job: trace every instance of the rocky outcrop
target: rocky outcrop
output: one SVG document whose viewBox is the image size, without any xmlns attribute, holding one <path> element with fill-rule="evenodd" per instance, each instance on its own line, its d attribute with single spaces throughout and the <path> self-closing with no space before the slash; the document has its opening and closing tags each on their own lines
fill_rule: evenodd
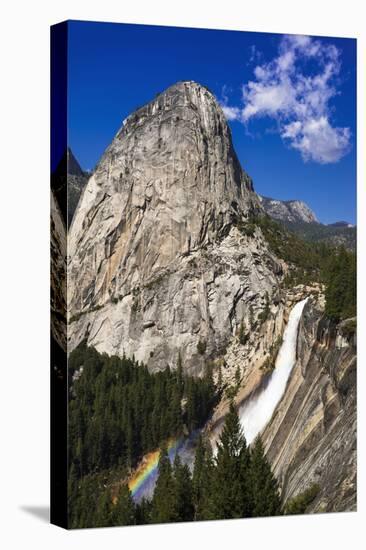
<svg viewBox="0 0 366 550">
<path fill-rule="evenodd" d="M 85 188 L 88 181 L 88 174 L 82 170 L 79 163 L 69 147 L 67 150 L 67 221 L 68 227 L 70 227 L 81 196 Z"/>
<path fill-rule="evenodd" d="M 88 180 L 88 175 L 81 168 L 77 160 L 68 146 L 57 167 L 51 175 L 51 186 L 56 200 L 59 206 L 61 214 L 65 222 L 68 229 L 71 224 L 73 217 L 81 196 Z"/>
<path fill-rule="evenodd" d="M 70 314 L 69 345 L 72 350 L 84 337 L 100 351 L 117 354 L 125 353 L 147 363 L 151 369 L 165 368 L 166 364 L 175 365 L 180 350 L 185 368 L 199 373 L 206 357 L 217 356 L 226 345 L 251 307 L 264 307 L 265 295 L 271 297 L 277 288 L 282 266 L 270 253 L 259 229 L 250 237 L 240 234 L 235 223 L 253 216 L 261 208 L 249 177 L 241 168 L 232 146 L 231 135 L 224 116 L 213 95 L 205 88 L 193 82 L 182 82 L 173 86 L 128 118 L 105 153 L 87 185 L 76 212 L 69 235 L 69 267 L 68 303 Z"/>
<path fill-rule="evenodd" d="M 272 344 L 282 337 L 289 313 L 294 305 L 305 297 L 310 297 L 300 322 L 297 346 L 297 360 L 291 374 L 284 394 L 261 436 L 264 443 L 267 456 L 280 485 L 283 504 L 310 488 L 319 487 L 316 497 L 308 506 L 307 512 L 351 511 L 356 509 L 356 355 L 355 318 L 336 325 L 324 318 L 324 297 L 322 287 L 300 285 L 291 292 L 284 293 L 272 304 L 266 321 L 259 325 L 255 320 L 247 342 L 243 345 L 235 337 L 228 348 L 222 368 L 222 376 L 226 387 L 235 387 L 238 366 L 240 371 L 240 383 L 235 399 L 238 407 L 258 395 L 266 386 L 271 373 L 262 368 L 270 357 Z M 218 405 L 205 430 L 214 447 L 221 430 L 230 400 L 224 397 Z"/>
<path fill-rule="evenodd" d="M 300 200 L 292 200 L 284 201 L 263 196 L 259 196 L 262 205 L 266 213 L 274 219 L 284 222 L 291 222 L 318 223 L 316 216 L 306 203 Z"/>
<path fill-rule="evenodd" d="M 238 372 L 240 376 L 240 383 L 235 394 L 235 401 L 238 407 L 244 404 L 247 399 L 259 393 L 266 383 L 274 367 L 278 352 L 283 340 L 283 336 L 291 310 L 297 303 L 306 298 L 310 298 L 320 310 L 324 310 L 324 290 L 323 285 L 316 283 L 309 285 L 300 284 L 292 289 L 280 289 L 272 298 L 268 308 L 261 307 L 257 309 L 251 309 L 249 317 L 245 318 L 242 329 L 238 331 L 226 349 L 225 355 L 216 362 L 220 369 L 216 368 L 214 376 L 217 382 L 220 373 L 225 388 L 236 388 Z M 214 425 L 221 425 L 229 409 L 230 399 L 224 397 L 219 403 L 207 428 L 208 432 Z"/>
<path fill-rule="evenodd" d="M 284 502 L 316 484 L 320 489 L 318 495 L 308 508 L 308 512 L 356 510 L 356 345 L 354 333 L 347 332 L 342 326 L 335 326 L 323 318 L 322 314 L 311 300 L 305 307 L 299 330 L 297 349 L 298 360 L 292 372 L 285 394 L 263 434 L 263 439 L 268 457 L 282 489 L 282 498 Z"/>
<path fill-rule="evenodd" d="M 66 351 L 67 340 L 66 333 L 66 230 L 63 217 L 53 191 L 51 189 L 51 202 L 50 235 L 51 257 L 50 286 L 51 294 L 51 334 L 62 350 Z"/>
</svg>

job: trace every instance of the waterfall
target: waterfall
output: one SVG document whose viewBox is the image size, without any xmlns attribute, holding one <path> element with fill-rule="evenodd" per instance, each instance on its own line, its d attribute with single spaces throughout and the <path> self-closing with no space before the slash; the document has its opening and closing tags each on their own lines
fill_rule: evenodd
<svg viewBox="0 0 366 550">
<path fill-rule="evenodd" d="M 296 361 L 296 347 L 298 328 L 304 306 L 308 298 L 306 298 L 295 305 L 291 311 L 286 329 L 284 330 L 283 342 L 277 357 L 274 370 L 264 390 L 258 395 L 254 396 L 242 405 L 239 410 L 240 421 L 248 444 L 252 442 L 259 433 L 263 430 L 270 420 L 277 405 L 283 396 L 289 376 Z"/>
<path fill-rule="evenodd" d="M 290 314 L 288 323 L 284 333 L 283 342 L 277 357 L 275 368 L 264 390 L 247 401 L 239 410 L 239 416 L 248 444 L 254 440 L 257 434 L 261 432 L 270 419 L 285 390 L 288 379 L 296 360 L 296 345 L 298 328 L 302 312 L 307 298 L 294 306 Z M 129 486 L 135 501 L 139 502 L 143 497 L 150 499 L 154 490 L 158 472 L 159 449 L 146 455 L 140 465 L 129 480 Z M 192 469 L 194 460 L 196 441 L 201 430 L 197 430 L 188 437 L 170 440 L 167 446 L 170 459 L 172 463 L 177 452 L 183 463 L 187 464 Z M 216 443 L 222 428 L 222 424 L 210 437 L 214 455 L 216 452 Z"/>
</svg>

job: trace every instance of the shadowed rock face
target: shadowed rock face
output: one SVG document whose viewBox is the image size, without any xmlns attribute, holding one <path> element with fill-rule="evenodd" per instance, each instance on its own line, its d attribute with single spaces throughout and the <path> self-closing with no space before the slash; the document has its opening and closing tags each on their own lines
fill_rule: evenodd
<svg viewBox="0 0 366 550">
<path fill-rule="evenodd" d="M 64 220 L 55 196 L 53 190 L 51 190 L 50 244 L 51 260 L 50 280 L 51 300 L 51 334 L 62 350 L 66 351 L 66 248 L 66 230 Z"/>
<path fill-rule="evenodd" d="M 263 434 L 267 455 L 282 488 L 282 498 L 284 502 L 302 492 L 314 484 L 319 485 L 320 491 L 316 498 L 308 507 L 307 512 L 336 511 L 348 511 L 356 509 L 356 344 L 354 336 L 343 336 L 341 326 L 335 327 L 321 317 L 321 313 L 310 305 L 305 308 L 299 331 L 297 350 L 298 360 L 290 378 L 285 394 Z"/>
<path fill-rule="evenodd" d="M 67 150 L 67 213 L 68 217 L 67 221 L 68 229 L 71 225 L 74 215 L 76 209 L 81 196 L 88 181 L 87 173 L 83 172 L 77 160 L 69 147 Z"/>
<path fill-rule="evenodd" d="M 56 169 L 51 175 L 51 185 L 55 199 L 58 203 L 61 214 L 68 229 L 70 227 L 73 217 L 81 195 L 88 181 L 88 176 L 81 168 L 77 160 L 73 154 L 70 148 L 67 148 Z"/>
<path fill-rule="evenodd" d="M 69 235 L 68 305 L 71 317 L 69 345 L 71 350 L 84 337 L 101 352 L 133 355 L 146 362 L 153 369 L 175 364 L 179 349 L 187 368 L 199 373 L 204 360 L 197 352 L 198 341 L 206 343 L 206 355 L 217 354 L 239 324 L 251 301 L 253 305 L 262 300 L 267 291 L 271 296 L 282 268 L 270 254 L 259 230 L 249 239 L 240 235 L 235 226 L 237 220 L 246 218 L 262 209 L 249 177 L 241 168 L 232 146 L 231 135 L 224 116 L 213 95 L 205 88 L 193 82 L 182 82 L 171 87 L 146 106 L 129 116 L 105 153 L 87 185 L 77 209 Z"/>
</svg>

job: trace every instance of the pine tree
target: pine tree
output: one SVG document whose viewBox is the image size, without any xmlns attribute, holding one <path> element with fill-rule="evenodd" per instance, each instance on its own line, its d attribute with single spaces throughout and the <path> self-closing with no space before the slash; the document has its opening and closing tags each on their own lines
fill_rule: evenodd
<svg viewBox="0 0 366 550">
<path fill-rule="evenodd" d="M 169 417 L 170 415 L 169 424 L 169 434 L 174 435 L 181 435 L 183 428 L 182 414 L 181 405 L 181 396 L 179 390 L 176 386 L 173 386 L 172 391 L 171 400 L 169 408 Z"/>
<path fill-rule="evenodd" d="M 325 290 L 326 306 L 325 311 L 328 317 L 336 321 L 355 316 L 356 312 L 356 255 L 347 251 L 344 247 L 340 247 L 338 251 L 330 256 L 324 263 L 322 276 L 326 283 L 326 292 Z"/>
<path fill-rule="evenodd" d="M 158 477 L 152 502 L 151 519 L 152 523 L 159 523 L 176 521 L 177 517 L 176 508 L 175 485 L 170 460 L 166 448 L 162 448 L 160 454 L 158 468 Z"/>
<path fill-rule="evenodd" d="M 249 472 L 249 452 L 247 448 L 245 438 L 241 428 L 239 418 L 233 402 L 231 402 L 229 412 L 226 417 L 224 426 L 217 445 L 217 454 L 215 460 L 215 468 L 213 473 L 212 514 L 217 519 L 247 517 L 250 513 Z"/>
<path fill-rule="evenodd" d="M 194 520 L 215 519 L 210 516 L 211 504 L 211 487 L 213 467 L 212 454 L 212 450 L 209 441 L 204 441 L 203 437 L 200 435 L 198 439 L 196 450 L 192 481 L 192 485 L 194 509 Z"/>
<path fill-rule="evenodd" d="M 192 481 L 189 469 L 186 464 L 182 464 L 178 452 L 175 457 L 174 464 L 175 495 L 176 501 L 176 521 L 192 521 L 194 516 Z"/>
<path fill-rule="evenodd" d="M 342 316 L 344 319 L 356 316 L 357 292 L 356 286 L 357 282 L 357 275 L 356 254 L 349 254 L 348 263 L 348 282 L 343 308 Z"/>
<path fill-rule="evenodd" d="M 219 391 L 221 391 L 223 386 L 223 382 L 222 367 L 220 363 L 218 373 L 217 387 Z"/>
<path fill-rule="evenodd" d="M 241 379 L 241 373 L 239 365 L 238 365 L 235 372 L 235 378 L 236 388 L 240 388 L 239 387 Z"/>
<path fill-rule="evenodd" d="M 208 401 L 212 400 L 215 394 L 215 386 L 213 378 L 213 370 L 212 363 L 208 361 L 205 365 L 204 379 L 205 387 L 207 394 Z"/>
<path fill-rule="evenodd" d="M 151 513 L 152 505 L 151 501 L 144 498 L 136 505 L 136 524 L 138 525 L 142 525 L 149 524 L 151 521 Z"/>
<path fill-rule="evenodd" d="M 250 305 L 249 310 L 249 318 L 248 320 L 250 330 L 253 326 L 254 322 L 253 308 L 252 305 Z"/>
<path fill-rule="evenodd" d="M 159 447 L 162 441 L 183 432 L 184 422 L 191 431 L 203 426 L 213 409 L 216 397 L 216 389 L 213 381 L 211 364 L 207 368 L 203 378 L 184 376 L 181 360 L 178 356 L 177 370 L 167 370 L 150 374 L 146 366 L 126 358 L 110 357 L 82 344 L 71 353 L 69 361 L 70 389 L 69 412 L 69 441 L 70 445 L 69 464 L 69 520 L 72 527 L 86 527 L 110 522 L 111 500 L 101 489 L 104 482 L 99 476 L 102 471 L 109 470 L 108 475 L 116 468 L 126 473 L 129 468 L 133 468 L 144 454 Z M 82 373 L 73 380 L 74 372 Z M 184 410 L 182 406 L 183 396 L 185 403 Z"/>
<path fill-rule="evenodd" d="M 127 484 L 124 484 L 120 489 L 117 497 L 117 501 L 114 505 L 112 512 L 112 525 L 132 525 L 136 524 L 136 512 L 134 503 L 132 497 L 131 493 Z"/>
<path fill-rule="evenodd" d="M 177 369 L 177 384 L 179 393 L 181 398 L 182 398 L 184 390 L 184 383 L 183 368 L 180 350 L 178 354 Z"/>
<path fill-rule="evenodd" d="M 245 345 L 245 344 L 247 341 L 248 337 L 245 330 L 244 321 L 242 320 L 240 324 L 239 333 L 239 338 L 240 344 Z"/>
<path fill-rule="evenodd" d="M 250 477 L 252 500 L 252 514 L 254 517 L 263 516 L 272 516 L 279 515 L 281 511 L 281 505 L 277 481 L 273 474 L 269 463 L 265 456 L 263 446 L 260 437 L 258 436 L 251 451 L 250 464 Z"/>
<path fill-rule="evenodd" d="M 196 390 L 196 386 L 194 382 L 191 378 L 187 380 L 186 387 L 186 409 L 187 425 L 190 432 L 197 428 L 198 423 L 197 420 L 197 405 Z"/>
<path fill-rule="evenodd" d="M 100 496 L 97 502 L 97 506 L 95 516 L 95 522 L 94 526 L 93 523 L 88 521 L 87 523 L 81 527 L 106 527 L 112 525 L 112 514 L 111 516 L 112 507 L 111 496 L 109 490 L 104 490 Z M 84 511 L 87 513 L 89 512 L 90 508 L 88 508 Z"/>
</svg>

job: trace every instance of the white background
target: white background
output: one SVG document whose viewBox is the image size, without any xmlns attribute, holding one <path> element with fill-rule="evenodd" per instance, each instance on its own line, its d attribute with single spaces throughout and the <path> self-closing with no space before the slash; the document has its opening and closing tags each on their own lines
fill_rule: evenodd
<svg viewBox="0 0 366 550">
<path fill-rule="evenodd" d="M 0 173 L 0 234 L 1 238 L 0 301 L 1 370 L 0 387 L 0 459 L 1 463 L 0 506 L 0 543 L 2 548 L 72 549 L 125 548 L 233 548 L 310 549 L 365 548 L 365 477 L 365 368 L 365 298 L 362 283 L 365 279 L 365 125 L 365 58 L 366 34 L 361 1 L 311 0 L 234 1 L 188 0 L 178 2 L 153 0 L 122 2 L 104 0 L 14 1 L 2 4 L 1 26 L 0 105 L 1 168 Z M 49 494 L 49 248 L 49 25 L 68 18 L 274 32 L 358 37 L 358 147 L 359 251 L 359 433 L 359 486 L 358 513 L 256 520 L 240 520 L 199 524 L 100 529 L 68 532 L 47 523 L 47 510 Z"/>
</svg>

